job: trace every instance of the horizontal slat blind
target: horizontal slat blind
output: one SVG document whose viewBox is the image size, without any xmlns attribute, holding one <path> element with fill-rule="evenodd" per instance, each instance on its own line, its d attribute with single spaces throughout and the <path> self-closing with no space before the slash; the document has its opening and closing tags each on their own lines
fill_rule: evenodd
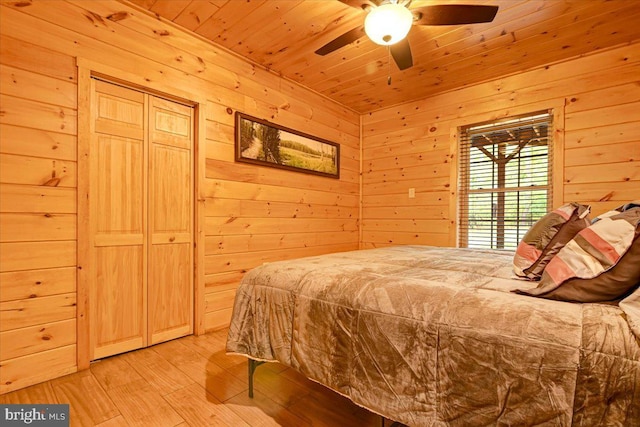
<svg viewBox="0 0 640 427">
<path fill-rule="evenodd" d="M 552 154 L 550 149 L 553 135 L 551 112 L 544 111 L 498 121 L 478 124 L 463 127 L 460 132 L 459 175 L 459 246 L 476 248 L 515 249 L 522 237 L 533 223 L 548 211 L 551 191 Z"/>
</svg>

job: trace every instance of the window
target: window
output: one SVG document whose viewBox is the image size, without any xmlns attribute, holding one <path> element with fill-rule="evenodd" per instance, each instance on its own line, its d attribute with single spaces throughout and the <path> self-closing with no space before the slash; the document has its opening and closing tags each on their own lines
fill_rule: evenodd
<svg viewBox="0 0 640 427">
<path fill-rule="evenodd" d="M 552 153 L 550 149 L 553 132 L 551 112 L 544 111 L 498 121 L 476 124 L 464 127 L 460 130 L 459 175 L 459 246 L 472 248 L 515 249 L 523 236 L 534 222 L 549 211 L 551 200 L 551 185 Z"/>
</svg>

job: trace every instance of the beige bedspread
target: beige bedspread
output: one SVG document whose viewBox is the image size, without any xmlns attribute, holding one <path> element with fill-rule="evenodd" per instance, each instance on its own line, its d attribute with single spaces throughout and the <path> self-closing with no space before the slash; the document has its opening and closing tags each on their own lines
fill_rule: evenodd
<svg viewBox="0 0 640 427">
<path fill-rule="evenodd" d="M 403 246 L 334 254 L 266 264 L 247 273 L 238 289 L 226 351 L 265 361 L 278 361 L 335 390 L 368 409 L 411 426 L 540 426 L 640 426 L 640 341 L 634 336 L 621 309 L 615 305 L 567 303 L 514 294 L 509 291 L 524 285 L 511 274 L 511 252 L 413 246 Z"/>
</svg>

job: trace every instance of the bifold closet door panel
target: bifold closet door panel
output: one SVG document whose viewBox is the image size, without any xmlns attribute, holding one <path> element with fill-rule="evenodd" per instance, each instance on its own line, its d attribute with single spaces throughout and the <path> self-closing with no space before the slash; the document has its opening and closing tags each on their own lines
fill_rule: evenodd
<svg viewBox="0 0 640 427">
<path fill-rule="evenodd" d="M 151 246 L 149 277 L 149 288 L 152 292 L 148 294 L 149 312 L 149 345 L 155 344 L 187 335 L 192 333 L 192 305 L 193 293 L 189 285 L 192 274 L 190 255 L 192 248 L 190 243 L 181 243 L 179 244 L 159 244 Z"/>
<path fill-rule="evenodd" d="M 103 134 L 144 141 L 146 116 L 145 97 L 144 93 L 112 84 L 98 80 L 92 79 L 94 89 L 93 119 L 96 132 Z"/>
<path fill-rule="evenodd" d="M 141 245 L 101 246 L 96 251 L 96 267 L 97 278 L 94 290 L 95 304 L 91 307 L 94 321 L 92 324 L 95 342 L 93 359 L 97 359 L 147 346 L 146 333 L 146 312 L 145 308 L 146 296 L 141 285 L 143 275 L 145 255 Z"/>
<path fill-rule="evenodd" d="M 145 235 L 147 224 L 147 169 L 145 119 L 146 111 L 144 94 L 139 92 L 92 79 L 92 108 L 90 170 L 90 188 L 91 272 L 89 281 L 90 301 L 89 315 L 91 360 L 147 346 L 147 295 L 146 282 L 147 242 Z"/>
<path fill-rule="evenodd" d="M 148 282 L 148 317 L 149 345 L 193 333 L 193 162 L 192 158 L 193 144 L 193 108 L 149 95 L 149 237 Z"/>
</svg>

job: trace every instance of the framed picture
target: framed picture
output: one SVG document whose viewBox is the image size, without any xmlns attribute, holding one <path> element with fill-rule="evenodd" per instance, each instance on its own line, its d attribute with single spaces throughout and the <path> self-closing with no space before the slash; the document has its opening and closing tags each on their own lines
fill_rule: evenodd
<svg viewBox="0 0 640 427">
<path fill-rule="evenodd" d="M 236 112 L 235 131 L 235 157 L 236 161 L 325 176 L 339 179 L 340 169 L 340 148 L 339 144 L 316 137 L 238 112 Z"/>
</svg>

